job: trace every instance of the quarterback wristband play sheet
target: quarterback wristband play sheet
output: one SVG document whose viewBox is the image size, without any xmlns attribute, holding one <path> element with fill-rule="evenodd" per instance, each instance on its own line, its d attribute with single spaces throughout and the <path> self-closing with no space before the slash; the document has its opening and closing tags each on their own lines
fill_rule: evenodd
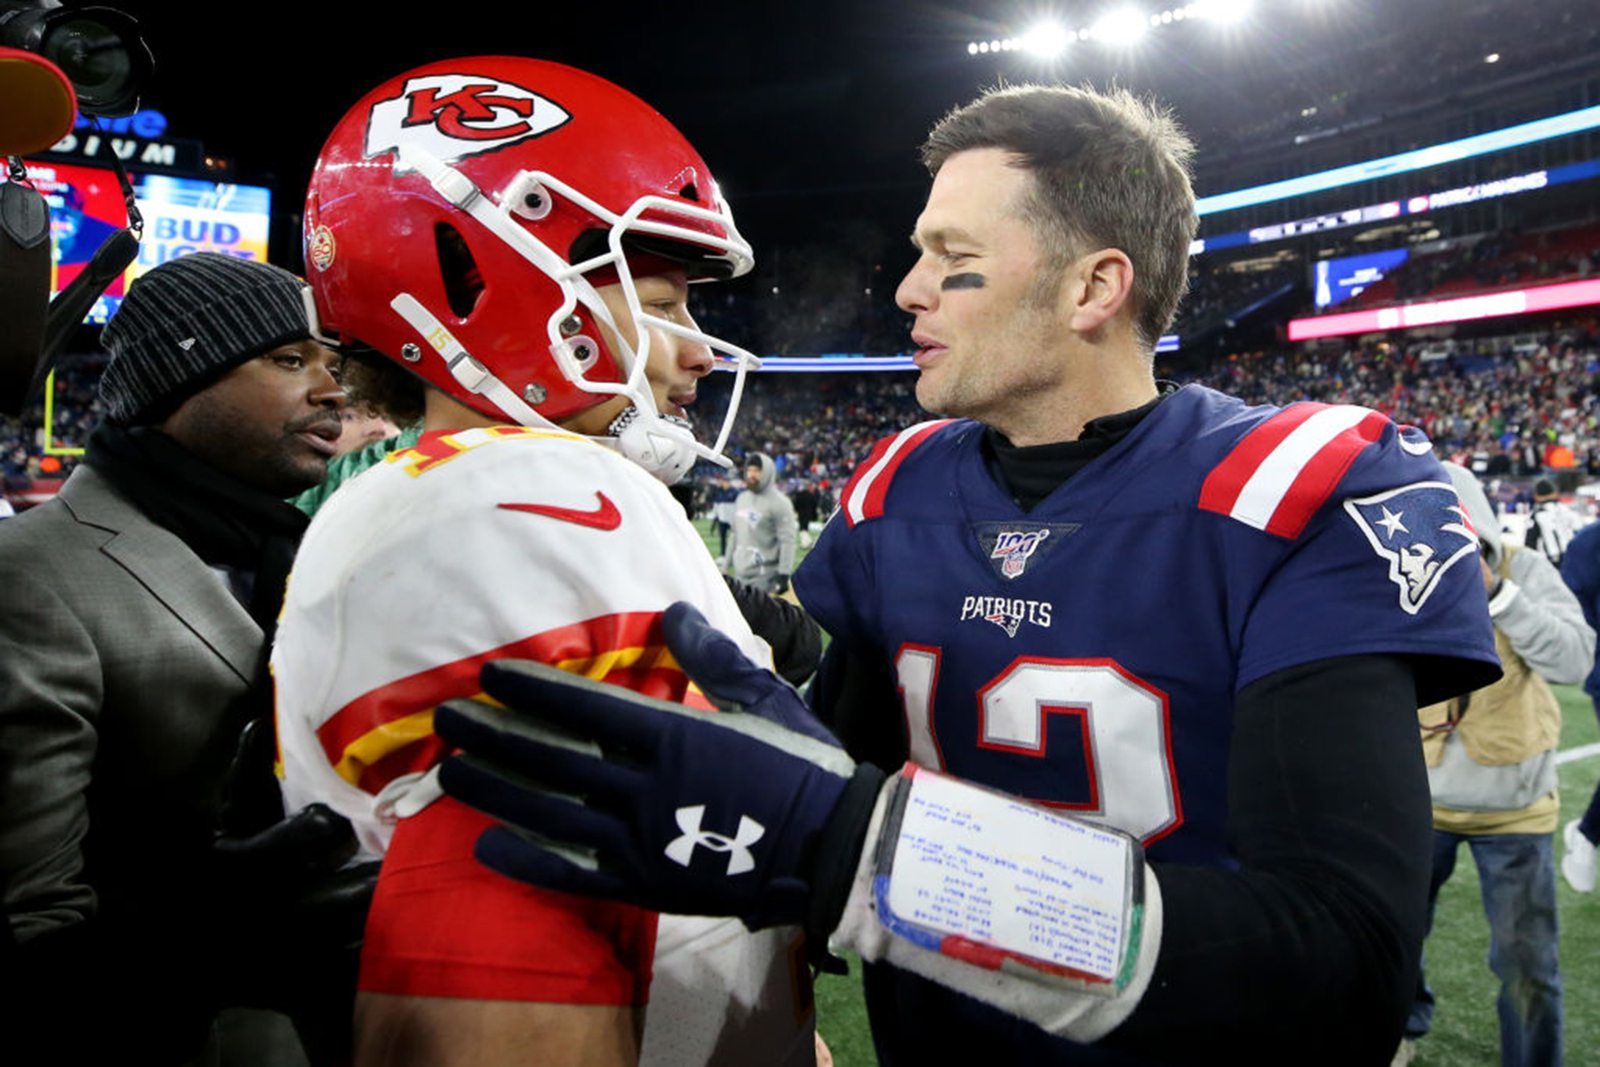
<svg viewBox="0 0 1600 1067">
<path fill-rule="evenodd" d="M 1140 844 L 1128 836 L 910 764 L 895 784 L 886 829 L 874 860 L 873 896 L 878 919 L 890 932 L 925 948 L 994 970 L 1019 971 L 1088 991 L 1116 994 L 1134 971 L 1142 912 L 1144 863 Z"/>
</svg>

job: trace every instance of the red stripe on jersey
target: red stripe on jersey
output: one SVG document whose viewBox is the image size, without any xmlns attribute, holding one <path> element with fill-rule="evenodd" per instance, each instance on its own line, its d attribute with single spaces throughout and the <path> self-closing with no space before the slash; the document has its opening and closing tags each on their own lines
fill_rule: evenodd
<svg viewBox="0 0 1600 1067">
<path fill-rule="evenodd" d="M 1342 431 L 1319 450 L 1305 465 L 1276 509 L 1266 528 L 1266 532 L 1289 539 L 1297 538 L 1313 516 L 1331 496 L 1355 459 L 1366 447 L 1378 440 L 1390 419 L 1374 410 L 1354 426 Z"/>
<path fill-rule="evenodd" d="M 1290 433 L 1312 416 L 1331 405 L 1311 402 L 1294 404 L 1268 419 L 1244 436 L 1210 472 L 1202 486 L 1199 502 L 1200 509 L 1229 515 L 1244 487 L 1260 466 Z"/>
<path fill-rule="evenodd" d="M 430 709 L 446 700 L 479 695 L 478 675 L 483 664 L 496 659 L 517 658 L 537 660 L 617 683 L 651 696 L 705 707 L 704 696 L 685 697 L 689 682 L 664 649 L 659 613 L 642 612 L 607 615 L 550 630 L 485 652 L 413 674 L 364 694 L 338 710 L 316 731 L 327 760 L 366 791 L 375 792 L 401 774 L 428 768 L 444 753 L 428 727 L 421 737 L 414 728 L 390 743 L 383 738 L 385 727 Z"/>
<path fill-rule="evenodd" d="M 362 769 L 356 783 L 362 790 L 375 795 L 389 783 L 402 775 L 425 771 L 448 756 L 447 746 L 430 732 L 427 736 L 402 745 Z M 682 671 L 675 667 L 623 668 L 611 670 L 602 680 L 657 699 L 677 702 L 700 711 L 714 712 L 718 711 L 697 687 L 685 688 L 687 680 Z M 475 699 L 482 694 L 474 692 L 470 696 Z"/>
<path fill-rule="evenodd" d="M 848 505 L 853 498 L 859 484 L 869 472 L 876 467 L 899 435 L 884 438 L 875 443 L 865 460 L 858 466 L 847 483 L 840 497 L 840 510 L 844 512 L 847 525 L 853 527 L 855 521 L 850 517 Z"/>
<path fill-rule="evenodd" d="M 847 524 L 853 526 L 856 522 L 879 517 L 884 513 L 884 504 L 894 475 L 907 458 L 923 441 L 952 420 L 938 420 L 911 431 L 904 431 L 880 442 L 851 478 L 842 497 Z M 870 483 L 865 486 L 864 499 L 859 503 L 860 518 L 852 518 L 851 507 L 858 484 L 870 478 Z M 885 462 L 884 458 L 898 441 L 902 443 Z"/>
<path fill-rule="evenodd" d="M 427 736 L 389 752 L 370 765 L 362 768 L 356 785 L 367 793 L 376 795 L 390 782 L 404 775 L 425 771 L 443 760 L 448 754 L 448 747 L 431 731 Z"/>
</svg>

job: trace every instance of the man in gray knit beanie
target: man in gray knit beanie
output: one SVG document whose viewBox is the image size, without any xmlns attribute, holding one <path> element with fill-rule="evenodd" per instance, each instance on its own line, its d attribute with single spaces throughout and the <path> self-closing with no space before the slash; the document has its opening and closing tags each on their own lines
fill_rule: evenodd
<svg viewBox="0 0 1600 1067">
<path fill-rule="evenodd" d="M 113 357 L 98 388 L 109 419 L 124 426 L 157 421 L 181 401 L 234 367 L 270 349 L 313 337 L 302 281 L 289 272 L 265 263 L 202 251 L 165 262 L 136 279 L 121 306 L 101 334 L 104 347 Z"/>
<path fill-rule="evenodd" d="M 112 358 L 101 379 L 99 393 L 109 424 L 120 427 L 154 426 L 226 474 L 285 496 L 321 482 L 341 429 L 338 413 L 344 398 L 338 386 L 339 356 L 317 340 L 315 315 L 307 287 L 296 275 L 268 264 L 206 251 L 167 261 L 136 279 L 102 334 L 102 344 Z"/>
<path fill-rule="evenodd" d="M 365 899 L 376 873 L 342 870 L 356 843 L 347 822 L 326 808 L 284 818 L 272 770 L 272 685 L 265 666 L 286 578 L 307 519 L 283 498 L 322 482 L 342 429 L 341 356 L 318 341 L 300 280 L 270 265 L 197 252 L 160 265 L 137 279 L 101 337 L 112 358 L 99 387 L 109 417 L 89 436 L 85 459 L 53 499 L 0 525 L 0 716 L 12 769 L 0 777 L 0 892 L 20 973 L 30 976 L 6 1018 L 5 1048 L 17 1062 L 99 1062 L 134 1047 L 141 1062 L 281 1063 L 267 1051 L 297 1040 L 286 1016 L 334 1045 L 348 1028 Z M 162 958 L 166 973 L 153 980 L 137 961 Z"/>
</svg>

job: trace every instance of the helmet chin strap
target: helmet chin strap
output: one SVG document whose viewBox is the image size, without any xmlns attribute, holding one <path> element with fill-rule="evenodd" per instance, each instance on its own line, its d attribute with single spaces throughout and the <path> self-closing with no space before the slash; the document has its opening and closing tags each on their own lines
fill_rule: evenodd
<svg viewBox="0 0 1600 1067">
<path fill-rule="evenodd" d="M 390 307 L 406 321 L 445 362 L 453 378 L 467 391 L 486 397 L 509 418 L 523 426 L 557 428 L 521 399 L 483 364 L 474 358 L 438 318 L 409 293 L 400 293 L 391 300 Z"/>
<path fill-rule="evenodd" d="M 672 416 L 656 414 L 646 416 L 637 405 L 630 405 L 613 420 L 608 430 L 621 454 L 667 485 L 678 484 L 700 458 L 721 458 L 709 456 L 705 447 L 697 441 L 687 423 Z"/>
<path fill-rule="evenodd" d="M 608 426 L 608 436 L 588 439 L 613 448 L 666 485 L 679 483 L 700 457 L 731 467 L 729 461 L 698 443 L 686 421 L 641 408 L 639 398 L 625 392 L 630 404 Z M 401 293 L 391 301 L 391 308 L 421 335 L 446 363 L 456 381 L 472 393 L 485 396 L 512 421 L 524 426 L 561 429 L 536 412 L 467 351 L 442 322 L 409 293 Z"/>
</svg>

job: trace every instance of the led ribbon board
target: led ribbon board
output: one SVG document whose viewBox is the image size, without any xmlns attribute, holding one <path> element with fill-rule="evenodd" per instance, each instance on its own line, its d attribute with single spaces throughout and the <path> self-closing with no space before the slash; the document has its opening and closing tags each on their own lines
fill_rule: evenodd
<svg viewBox="0 0 1600 1067">
<path fill-rule="evenodd" d="M 1600 105 L 1427 147 L 1289 179 L 1198 199 L 1196 206 L 1197 214 L 1204 216 L 1429 168 L 1465 159 L 1600 127 Z"/>
<path fill-rule="evenodd" d="M 1600 279 L 1572 282 L 1394 307 L 1292 320 L 1288 323 L 1288 340 L 1298 341 L 1533 313 L 1600 303 Z"/>
</svg>

